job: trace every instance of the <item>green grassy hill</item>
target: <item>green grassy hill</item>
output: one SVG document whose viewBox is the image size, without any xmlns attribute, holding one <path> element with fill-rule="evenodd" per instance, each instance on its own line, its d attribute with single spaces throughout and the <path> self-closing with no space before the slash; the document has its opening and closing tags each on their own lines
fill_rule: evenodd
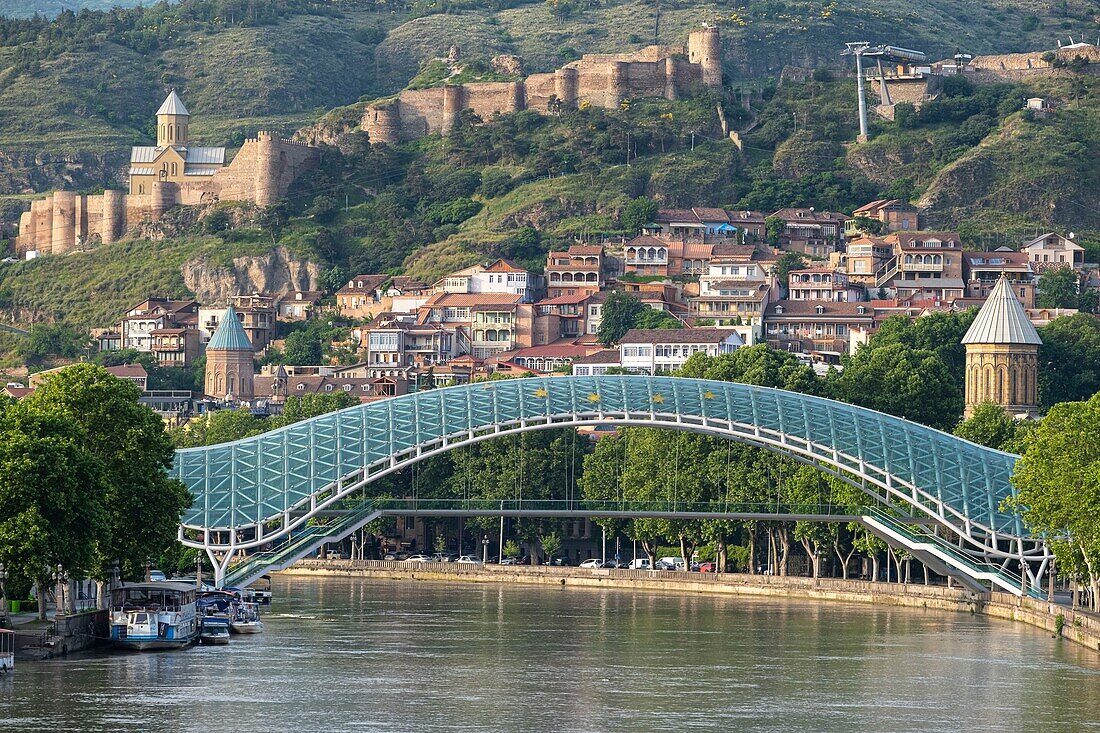
<svg viewBox="0 0 1100 733">
<path fill-rule="evenodd" d="M 340 145 L 325 152 L 323 167 L 297 183 L 284 210 L 288 219 L 269 232 L 205 232 L 199 226 L 159 242 L 124 243 L 85 254 L 0 267 L 0 314 L 21 322 L 62 319 L 86 326 L 106 326 L 128 302 L 152 290 L 180 293 L 179 265 L 199 254 L 253 254 L 278 243 L 323 265 L 351 271 L 405 271 L 427 279 L 486 257 L 507 256 L 539 268 L 547 250 L 580 238 L 628 235 L 619 217 L 629 201 L 643 195 L 669 206 L 711 205 L 771 211 L 792 204 L 847 211 L 875 197 L 902 197 L 926 206 L 930 224 L 963 231 L 970 245 L 1013 243 L 1037 229 L 1074 229 L 1086 243 L 1099 239 L 1100 109 L 1096 78 L 1077 73 L 1024 85 L 953 86 L 941 101 L 897 124 L 874 119 L 870 143 L 856 144 L 855 84 L 841 75 L 837 46 L 845 37 L 884 40 L 946 56 L 958 46 L 977 52 L 1042 48 L 1068 24 L 1079 28 L 1088 6 L 1072 0 L 1042 9 L 1014 0 L 974 7 L 951 0 L 931 0 L 919 16 L 914 5 L 885 0 L 871 8 L 847 2 L 752 2 L 745 9 L 721 4 L 663 4 L 661 41 L 680 41 L 703 20 L 722 21 L 729 86 L 722 94 L 678 102 L 637 100 L 624 111 L 584 110 L 553 119 L 525 112 L 389 149 L 366 145 L 364 134 L 351 131 L 365 100 L 397 91 L 418 73 L 422 61 L 458 44 L 469 61 L 504 52 L 523 54 L 529 71 L 547 70 L 579 54 L 639 47 L 652 40 L 652 5 L 615 1 L 556 21 L 542 2 L 489 11 L 476 7 L 416 17 L 372 10 L 366 4 L 273 0 L 261 16 L 226 21 L 215 4 L 187 0 L 181 5 L 24 23 L 0 22 L 0 219 L 13 220 L 31 192 L 58 186 L 90 190 L 118 180 L 129 144 L 152 137 L 152 114 L 167 87 L 181 89 L 194 116 L 192 135 L 200 141 L 236 145 L 260 127 L 288 132 L 310 125 L 320 138 Z M 748 121 L 735 90 L 752 86 L 754 126 L 741 153 L 721 135 L 714 109 L 720 104 L 738 125 Z M 779 84 L 778 72 L 785 63 L 834 66 L 807 82 Z M 1038 120 L 1020 110 L 1025 96 L 1048 96 L 1058 107 L 1049 118 Z"/>
</svg>

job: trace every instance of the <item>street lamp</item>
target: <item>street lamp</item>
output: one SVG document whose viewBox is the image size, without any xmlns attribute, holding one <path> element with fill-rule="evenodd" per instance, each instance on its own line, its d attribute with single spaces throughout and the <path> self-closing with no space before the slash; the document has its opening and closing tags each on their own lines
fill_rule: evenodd
<svg viewBox="0 0 1100 733">
<path fill-rule="evenodd" d="M 483 536 L 482 545 L 483 543 L 483 564 L 487 564 L 487 550 L 489 543 L 489 539 L 487 534 Z"/>
</svg>

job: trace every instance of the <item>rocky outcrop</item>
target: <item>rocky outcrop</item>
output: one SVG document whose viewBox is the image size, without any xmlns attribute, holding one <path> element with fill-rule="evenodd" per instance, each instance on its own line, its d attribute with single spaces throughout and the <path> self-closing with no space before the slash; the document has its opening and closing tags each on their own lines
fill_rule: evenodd
<svg viewBox="0 0 1100 733">
<path fill-rule="evenodd" d="M 201 303 L 225 303 L 230 296 L 257 292 L 280 297 L 297 290 L 319 290 L 320 269 L 316 264 L 291 254 L 285 247 L 278 247 L 263 255 L 235 257 L 229 267 L 215 265 L 203 256 L 185 262 L 181 268 L 181 273 L 186 286 Z"/>
<path fill-rule="evenodd" d="M 39 152 L 22 152 L 0 149 L 0 194 L 31 193 L 56 189 L 66 189 L 70 190 L 103 186 L 105 181 L 114 182 L 118 180 L 119 171 L 126 160 L 126 153 L 113 153 L 106 156 L 88 153 L 65 153 L 46 155 Z"/>
</svg>

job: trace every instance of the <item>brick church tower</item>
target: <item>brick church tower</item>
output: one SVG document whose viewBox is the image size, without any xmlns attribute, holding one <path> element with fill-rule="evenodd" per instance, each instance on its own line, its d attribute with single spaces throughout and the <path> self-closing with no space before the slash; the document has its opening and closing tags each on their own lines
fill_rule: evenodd
<svg viewBox="0 0 1100 733">
<path fill-rule="evenodd" d="M 253 386 L 254 376 L 254 350 L 234 309 L 231 305 L 224 313 L 218 326 L 207 345 L 204 391 L 206 395 L 220 400 L 237 401 L 250 401 L 254 396 Z"/>
<path fill-rule="evenodd" d="M 965 395 L 965 417 L 970 417 L 978 404 L 990 402 L 1003 406 L 1011 415 L 1033 417 L 1038 416 L 1037 397 L 1037 351 L 1042 341 L 1006 277 L 1002 275 L 962 340 L 966 348 Z"/>
</svg>

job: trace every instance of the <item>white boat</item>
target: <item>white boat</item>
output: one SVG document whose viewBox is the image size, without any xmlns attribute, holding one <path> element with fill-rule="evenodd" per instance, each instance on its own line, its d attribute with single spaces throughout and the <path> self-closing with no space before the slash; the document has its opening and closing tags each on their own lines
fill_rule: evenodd
<svg viewBox="0 0 1100 733">
<path fill-rule="evenodd" d="M 260 619 L 257 604 L 248 602 L 241 602 L 236 604 L 236 610 L 230 625 L 230 629 L 232 633 L 243 634 L 249 634 L 262 633 L 264 626 Z"/>
<path fill-rule="evenodd" d="M 10 673 L 14 670 L 15 631 L 7 629 L 0 629 L 0 676 Z"/>
<path fill-rule="evenodd" d="M 214 591 L 200 592 L 198 599 L 198 614 L 201 624 L 200 644 L 208 645 L 220 645 L 229 643 L 230 625 L 235 613 L 236 595 L 227 591 Z"/>
<path fill-rule="evenodd" d="M 140 651 L 160 649 L 171 649 L 185 647 L 195 642 L 199 633 L 199 624 L 196 614 L 195 587 L 182 583 L 158 582 L 125 585 L 111 590 L 110 617 L 110 637 L 112 644 L 118 647 Z"/>
</svg>

